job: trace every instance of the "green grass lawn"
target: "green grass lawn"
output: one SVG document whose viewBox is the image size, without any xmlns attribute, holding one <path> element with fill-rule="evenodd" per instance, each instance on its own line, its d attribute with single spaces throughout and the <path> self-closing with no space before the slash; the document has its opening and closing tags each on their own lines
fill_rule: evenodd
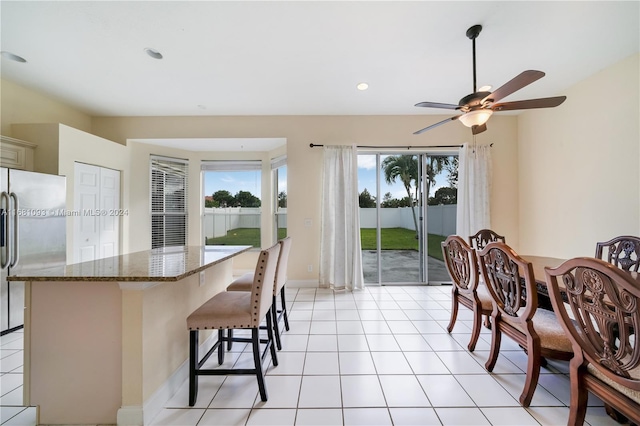
<svg viewBox="0 0 640 426">
<path fill-rule="evenodd" d="M 415 237 L 416 235 L 414 231 L 403 228 L 382 228 L 381 235 L 382 250 L 418 250 L 418 241 Z M 255 228 L 238 228 L 228 232 L 226 236 L 214 238 L 207 238 L 206 245 L 250 245 L 254 247 L 260 247 L 260 230 Z M 428 234 L 427 246 L 428 256 L 443 260 L 440 243 L 447 237 L 433 234 Z M 361 233 L 362 250 L 376 250 L 376 234 L 375 229 L 369 228 L 362 228 Z M 281 239 L 286 236 L 286 229 L 281 227 L 278 231 L 278 238 Z"/>
<path fill-rule="evenodd" d="M 404 228 L 381 228 L 381 250 L 418 250 L 418 242 L 415 231 Z M 427 246 L 428 256 L 443 260 L 442 252 L 440 243 L 446 239 L 446 236 L 442 236 L 433 234 L 428 234 Z M 361 228 L 361 241 L 363 250 L 376 250 L 376 230 L 373 228 Z"/>
<path fill-rule="evenodd" d="M 226 235 L 222 237 L 208 238 L 206 240 L 206 245 L 250 245 L 254 247 L 260 247 L 260 229 L 254 228 L 239 228 L 228 231 Z M 278 228 L 278 239 L 286 238 L 286 228 Z"/>
</svg>

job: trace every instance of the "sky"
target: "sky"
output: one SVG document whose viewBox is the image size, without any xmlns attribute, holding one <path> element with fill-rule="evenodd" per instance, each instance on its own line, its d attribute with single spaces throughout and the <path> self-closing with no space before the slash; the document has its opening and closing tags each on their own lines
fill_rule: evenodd
<svg viewBox="0 0 640 426">
<path fill-rule="evenodd" d="M 210 195 L 219 190 L 227 190 L 233 195 L 242 190 L 250 192 L 259 198 L 261 197 L 261 186 L 260 171 L 226 172 L 205 172 L 204 191 L 204 195 Z M 375 155 L 358 155 L 358 191 L 361 192 L 366 188 L 372 196 L 375 196 L 376 186 L 376 172 Z M 386 183 L 381 175 L 381 200 L 388 191 L 392 194 L 393 198 L 401 199 L 407 196 L 404 186 L 398 180 L 393 186 Z M 448 172 L 436 176 L 436 184 L 430 189 L 430 196 L 434 196 L 436 190 L 441 187 L 449 185 L 447 181 Z M 279 191 L 287 190 L 287 178 L 286 167 L 279 168 Z M 381 156 L 381 162 L 384 160 L 385 156 Z"/>
<path fill-rule="evenodd" d="M 261 198 L 261 175 L 260 171 L 250 171 L 234 172 L 221 171 L 217 172 L 205 172 L 204 179 L 204 195 L 211 195 L 219 190 L 228 190 L 232 195 L 236 195 L 239 191 L 249 191 L 256 197 Z M 278 174 L 279 180 L 279 191 L 286 191 L 287 187 L 287 171 L 286 167 L 281 167 Z"/>
</svg>

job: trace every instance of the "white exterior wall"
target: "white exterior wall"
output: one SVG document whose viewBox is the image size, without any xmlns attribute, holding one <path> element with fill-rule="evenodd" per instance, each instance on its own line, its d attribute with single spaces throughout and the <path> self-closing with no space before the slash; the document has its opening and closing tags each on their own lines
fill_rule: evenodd
<svg viewBox="0 0 640 426">
<path fill-rule="evenodd" d="M 456 233 L 456 213 L 457 205 L 439 205 L 428 207 L 428 219 L 427 228 L 429 233 L 446 236 Z M 401 208 L 380 208 L 380 220 L 381 228 L 403 228 L 415 230 L 415 226 L 410 207 L 405 207 Z M 361 228 L 376 228 L 376 208 L 360 208 L 360 224 Z M 416 208 L 416 217 L 419 218 L 419 212 Z"/>
</svg>

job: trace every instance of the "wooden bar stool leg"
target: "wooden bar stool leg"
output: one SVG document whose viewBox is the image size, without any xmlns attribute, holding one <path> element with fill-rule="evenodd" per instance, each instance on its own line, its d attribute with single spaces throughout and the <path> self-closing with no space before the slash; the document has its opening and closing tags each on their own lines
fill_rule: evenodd
<svg viewBox="0 0 640 426">
<path fill-rule="evenodd" d="M 260 396 L 262 401 L 267 401 L 268 396 L 265 384 L 264 375 L 262 369 L 262 358 L 260 349 L 260 345 L 259 328 L 255 327 L 257 328 L 252 328 L 252 342 L 254 361 Z M 269 316 L 267 314 L 267 319 Z"/>
<path fill-rule="evenodd" d="M 269 348 L 271 353 L 273 366 L 278 366 L 278 362 L 276 350 L 275 346 L 273 343 L 274 339 L 273 332 L 274 331 L 272 321 L 272 315 L 269 311 L 266 316 L 267 328 L 267 336 L 268 334 L 267 345 Z"/>
<path fill-rule="evenodd" d="M 278 323 L 277 302 L 276 304 L 277 299 L 276 296 L 273 296 L 272 301 L 271 311 L 273 322 L 273 327 L 275 335 L 275 340 L 278 351 L 279 350 L 283 349 L 282 348 L 280 337 L 279 325 Z"/>
<path fill-rule="evenodd" d="M 289 324 L 287 311 L 285 297 L 285 287 L 282 287 L 282 288 L 280 292 L 282 308 L 282 313 L 284 318 L 285 328 L 286 331 L 289 331 Z"/>
<path fill-rule="evenodd" d="M 224 342 L 225 338 L 224 334 L 225 330 L 219 328 L 218 333 L 218 364 L 221 365 L 224 363 L 225 352 L 224 351 Z"/>
<path fill-rule="evenodd" d="M 229 352 L 232 348 L 233 340 L 233 329 L 229 329 L 228 332 L 228 336 L 229 338 L 227 342 L 227 349 Z"/>
<path fill-rule="evenodd" d="M 198 376 L 196 375 L 196 371 L 198 363 L 198 330 L 190 330 L 190 347 L 189 370 L 189 406 L 194 406 L 197 398 L 198 384 Z"/>
</svg>

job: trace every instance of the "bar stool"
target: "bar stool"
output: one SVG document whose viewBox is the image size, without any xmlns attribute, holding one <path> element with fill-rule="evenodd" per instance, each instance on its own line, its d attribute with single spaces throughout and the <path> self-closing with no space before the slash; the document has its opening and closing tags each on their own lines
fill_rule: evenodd
<svg viewBox="0 0 640 426">
<path fill-rule="evenodd" d="M 187 326 L 190 332 L 189 385 L 189 405 L 193 406 L 197 400 L 198 376 L 207 375 L 255 374 L 257 378 L 261 401 L 267 401 L 267 393 L 262 363 L 267 354 L 270 350 L 273 366 L 278 366 L 276 351 L 273 345 L 273 331 L 270 298 L 274 282 L 278 256 L 280 251 L 280 244 L 276 244 L 268 249 L 262 250 L 259 256 L 250 292 L 221 292 L 210 299 L 192 313 L 187 319 Z M 224 342 L 228 340 L 224 332 L 233 329 L 251 329 L 251 339 L 255 367 L 251 369 L 203 369 L 202 366 L 216 349 L 218 350 L 218 363 L 222 364 L 224 360 Z M 214 346 L 199 360 L 199 330 L 218 329 L 218 340 Z M 259 334 L 259 328 L 261 321 L 266 318 L 268 339 L 261 340 Z M 266 343 L 266 347 L 261 354 L 260 343 Z"/>
<path fill-rule="evenodd" d="M 292 241 L 292 237 L 287 237 L 279 241 L 281 247 L 277 265 L 274 284 L 271 310 L 276 344 L 278 350 L 282 349 L 280 336 L 279 321 L 284 318 L 285 329 L 289 332 L 289 325 L 286 307 L 285 292 L 285 285 L 287 281 L 287 276 L 288 260 Z M 250 291 L 253 280 L 253 273 L 247 273 L 233 281 L 226 289 L 228 291 Z M 230 337 L 227 344 L 227 350 L 231 349 L 233 341 L 243 341 L 232 337 L 232 330 L 229 330 Z M 277 309 L 277 298 L 279 294 L 282 308 L 279 312 Z"/>
</svg>

